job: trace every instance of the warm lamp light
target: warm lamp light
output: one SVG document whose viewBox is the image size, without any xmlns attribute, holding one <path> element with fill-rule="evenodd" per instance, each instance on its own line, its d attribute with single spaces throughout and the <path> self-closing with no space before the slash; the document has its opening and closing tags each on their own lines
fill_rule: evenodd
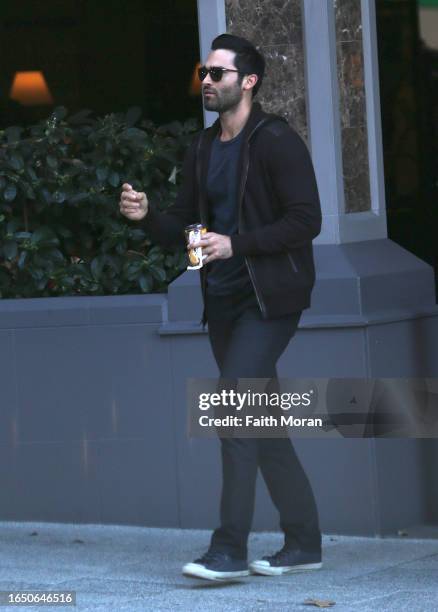
<svg viewBox="0 0 438 612">
<path fill-rule="evenodd" d="M 189 94 L 192 96 L 196 96 L 201 94 L 201 82 L 198 75 L 198 68 L 202 66 L 201 65 L 199 61 L 195 67 L 191 81 L 191 82 L 189 90 Z"/>
<path fill-rule="evenodd" d="M 43 105 L 49 105 L 53 104 L 53 99 L 43 74 L 41 71 L 20 71 L 15 74 L 12 86 L 10 92 L 10 98 L 26 106 Z"/>
</svg>

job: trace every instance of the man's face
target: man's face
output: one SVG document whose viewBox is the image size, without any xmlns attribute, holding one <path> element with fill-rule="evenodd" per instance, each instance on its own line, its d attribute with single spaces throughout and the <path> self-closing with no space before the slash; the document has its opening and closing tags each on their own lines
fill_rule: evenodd
<svg viewBox="0 0 438 612">
<path fill-rule="evenodd" d="M 236 72 L 223 72 L 220 82 L 213 82 L 209 73 L 202 83 L 203 102 L 206 110 L 222 113 L 227 111 L 237 106 L 242 99 L 243 93 L 242 87 L 239 83 L 239 74 Z M 233 70 L 237 70 L 234 64 L 235 52 L 223 49 L 219 49 L 210 52 L 205 64 L 206 68 L 217 67 L 227 68 Z"/>
</svg>

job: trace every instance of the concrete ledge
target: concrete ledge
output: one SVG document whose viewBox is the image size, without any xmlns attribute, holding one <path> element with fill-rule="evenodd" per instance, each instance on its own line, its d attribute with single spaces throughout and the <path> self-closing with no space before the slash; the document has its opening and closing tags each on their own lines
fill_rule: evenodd
<svg viewBox="0 0 438 612">
<path fill-rule="evenodd" d="M 7 329 L 80 325 L 94 325 L 142 323 L 161 323 L 167 320 L 167 294 L 149 294 L 147 295 L 85 296 L 18 299 L 8 299 L 0 300 L 0 329 Z"/>
<path fill-rule="evenodd" d="M 193 321 L 172 321 L 164 324 L 158 328 L 158 334 L 161 336 L 177 335 L 208 334 L 208 325 L 204 329 L 199 322 Z"/>
<path fill-rule="evenodd" d="M 303 313 L 302 317 L 299 324 L 299 329 L 341 328 L 364 327 L 409 320 L 428 318 L 436 318 L 438 323 L 438 305 L 418 312 L 407 310 L 392 310 L 374 314 L 373 316 L 367 316 L 344 314 L 346 315 L 315 315 Z M 194 321 L 172 321 L 162 324 L 158 329 L 159 336 L 206 334 L 208 333 L 208 325 L 203 329 L 201 323 Z"/>
</svg>

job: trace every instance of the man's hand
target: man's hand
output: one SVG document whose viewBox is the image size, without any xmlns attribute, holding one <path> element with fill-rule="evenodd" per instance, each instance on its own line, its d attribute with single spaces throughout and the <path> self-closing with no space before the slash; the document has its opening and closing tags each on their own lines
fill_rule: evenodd
<svg viewBox="0 0 438 612">
<path fill-rule="evenodd" d="M 203 254 L 207 256 L 203 261 L 203 265 L 217 259 L 226 259 L 232 257 L 233 253 L 232 252 L 231 240 L 229 236 L 219 234 L 212 232 L 206 232 L 199 242 L 188 244 L 187 249 L 201 246 Z"/>
<path fill-rule="evenodd" d="M 139 221 L 145 217 L 148 211 L 148 201 L 145 192 L 135 192 L 130 184 L 125 183 L 122 187 L 120 202 L 120 213 L 131 220 Z"/>
</svg>

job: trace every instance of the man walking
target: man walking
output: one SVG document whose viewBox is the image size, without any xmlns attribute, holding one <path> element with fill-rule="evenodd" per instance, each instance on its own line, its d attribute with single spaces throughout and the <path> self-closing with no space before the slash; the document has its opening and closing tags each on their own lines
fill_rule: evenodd
<svg viewBox="0 0 438 612">
<path fill-rule="evenodd" d="M 315 278 L 312 241 L 320 232 L 321 212 L 316 182 L 310 155 L 302 139 L 282 118 L 265 113 L 253 99 L 261 85 L 265 67 L 264 58 L 248 40 L 223 33 L 214 40 L 206 64 L 199 69 L 205 108 L 220 114 L 213 126 L 196 135 L 184 159 L 182 183 L 175 204 L 163 213 L 150 207 L 145 193 L 135 191 L 127 183 L 123 187 L 120 203 L 121 213 L 130 219 L 140 221 L 155 240 L 167 246 L 184 242 L 184 227 L 201 221 L 208 229 L 200 244 L 206 257 L 200 272 L 204 304 L 203 323 L 208 322 L 209 339 L 222 379 L 267 378 L 275 384 L 277 378 L 276 363 L 296 331 L 303 309 L 308 308 Z M 274 575 L 321 567 L 321 538 L 315 501 L 310 485 L 289 438 L 242 438 L 227 436 L 220 438 L 223 476 L 219 527 L 213 532 L 209 548 L 204 555 L 183 567 L 183 574 L 213 580 L 224 580 L 254 573 Z M 247 541 L 252 522 L 258 466 L 280 516 L 280 526 L 284 534 L 284 546 L 280 551 L 247 564 Z"/>
</svg>

